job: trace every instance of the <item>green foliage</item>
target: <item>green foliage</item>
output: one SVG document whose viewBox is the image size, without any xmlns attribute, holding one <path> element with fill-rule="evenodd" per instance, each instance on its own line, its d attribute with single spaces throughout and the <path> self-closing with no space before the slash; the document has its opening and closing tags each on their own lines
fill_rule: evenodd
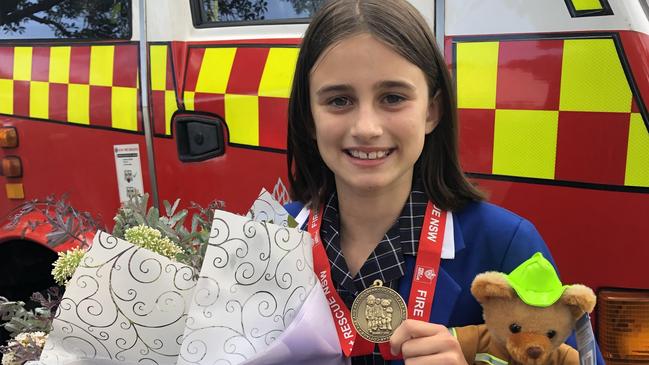
<svg viewBox="0 0 649 365">
<path fill-rule="evenodd" d="M 285 2 L 289 2 L 293 7 L 296 13 L 296 14 L 310 17 L 324 4 L 325 0 L 284 0 Z"/>
<path fill-rule="evenodd" d="M 32 295 L 31 300 L 41 305 L 32 310 L 25 309 L 25 303 L 21 301 L 8 301 L 5 297 L 0 297 L 0 320 L 6 321 L 3 325 L 13 338 L 21 333 L 30 332 L 42 331 L 46 333 L 50 331 L 53 315 L 61 299 L 60 291 L 58 287 L 49 288 L 45 295 L 36 292 Z"/>
<path fill-rule="evenodd" d="M 96 39 L 106 39 L 123 38 L 128 35 L 131 9 L 127 0 L 103 0 L 99 1 L 79 0 L 1 0 L 0 5 L 0 32 L 11 38 L 17 38 L 27 30 L 29 22 L 38 23 L 43 28 L 49 28 L 52 35 L 59 38 Z"/>
<path fill-rule="evenodd" d="M 25 309 L 25 302 L 19 301 L 8 301 L 5 297 L 0 297 L 0 318 L 4 321 L 8 321 L 4 324 L 4 328 L 13 336 L 23 332 L 42 331 L 49 331 L 51 313 L 41 308 L 37 308 L 33 310 L 29 310 Z"/>
<path fill-rule="evenodd" d="M 44 296 L 42 293 L 34 293 L 31 298 L 32 302 L 36 302 L 39 306 L 31 310 L 25 308 L 25 303 L 20 301 L 12 302 L 0 296 L 0 320 L 4 321 L 3 327 L 8 331 L 12 338 L 5 346 L 0 346 L 0 352 L 2 352 L 2 364 L 22 364 L 26 361 L 39 359 L 48 333 L 51 331 L 55 311 L 61 301 L 61 294 L 58 287 L 49 288 Z"/>
<path fill-rule="evenodd" d="M 25 308 L 25 303 L 21 301 L 8 301 L 5 297 L 0 297 L 0 320 L 7 321 L 2 325 L 10 334 L 12 338 L 5 346 L 0 346 L 0 351 L 3 355 L 1 364 L 22 364 L 26 361 L 39 360 L 47 334 L 51 329 L 53 316 L 61 300 L 61 293 L 58 287 L 49 288 L 45 295 L 37 292 L 32 295 L 31 300 L 40 305 L 32 310 Z"/>
<path fill-rule="evenodd" d="M 205 207 L 200 206 L 196 203 L 192 202 L 190 208 L 194 213 L 192 216 L 190 230 L 184 229 L 181 230 L 181 236 L 180 245 L 186 249 L 186 255 L 178 258 L 195 268 L 197 272 L 200 271 L 205 253 L 208 246 L 208 242 L 210 235 L 211 227 L 214 216 L 215 209 L 223 209 L 225 205 L 223 201 L 214 200 Z"/>
<path fill-rule="evenodd" d="M 268 10 L 268 4 L 267 0 L 218 0 L 217 3 L 208 1 L 203 4 L 209 9 L 210 6 L 216 6 L 221 19 L 220 20 L 230 21 L 247 20 L 260 20 L 265 19 L 265 14 Z"/>
<path fill-rule="evenodd" d="M 205 21 L 209 22 L 222 21 L 239 21 L 264 20 L 269 10 L 267 0 L 201 0 L 199 2 L 202 8 L 202 12 Z M 283 0 L 291 5 L 298 16 L 310 17 L 324 4 L 325 0 Z M 270 3 L 281 8 L 285 8 L 285 6 L 280 4 L 276 0 Z"/>
<path fill-rule="evenodd" d="M 33 231 L 43 225 L 49 225 L 51 229 L 47 236 L 47 242 L 50 247 L 55 247 L 70 240 L 77 241 L 80 247 L 87 248 L 88 244 L 83 236 L 87 233 L 93 233 L 100 229 L 106 230 L 90 213 L 77 210 L 71 205 L 67 199 L 67 195 L 65 194 L 58 199 L 53 195 L 49 196 L 43 200 L 39 199 L 35 199 L 22 203 L 12 210 L 8 215 L 8 222 L 3 228 L 7 230 L 12 230 L 16 228 L 23 218 L 32 213 L 39 213 L 39 219 L 30 219 L 22 230 L 22 239 L 29 230 Z"/>
<path fill-rule="evenodd" d="M 132 196 L 129 200 L 120 207 L 114 219 L 115 223 L 112 234 L 117 237 L 125 239 L 125 232 L 128 228 L 137 226 L 143 224 L 155 228 L 157 227 L 157 222 L 153 224 L 146 221 L 149 194 L 145 194 L 142 196 Z"/>
<path fill-rule="evenodd" d="M 224 208 L 224 202 L 215 200 L 205 208 L 191 201 L 189 209 L 178 210 L 180 199 L 176 199 L 173 204 L 163 201 L 164 211 L 163 215 L 157 208 L 148 206 L 149 195 L 145 194 L 141 196 L 134 196 L 119 209 L 114 219 L 115 225 L 112 234 L 117 237 L 127 240 L 126 231 L 130 228 L 144 225 L 155 229 L 183 250 L 176 254 L 176 260 L 191 266 L 199 273 L 206 249 L 213 218 L 213 210 Z M 191 222 L 189 228 L 184 224 L 189 216 L 191 211 Z"/>
</svg>

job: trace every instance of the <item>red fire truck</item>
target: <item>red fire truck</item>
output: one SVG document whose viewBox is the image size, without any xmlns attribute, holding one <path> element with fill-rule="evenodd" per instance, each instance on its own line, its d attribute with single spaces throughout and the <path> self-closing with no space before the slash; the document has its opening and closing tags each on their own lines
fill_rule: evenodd
<svg viewBox="0 0 649 365">
<path fill-rule="evenodd" d="M 120 203 L 135 193 L 149 192 L 155 205 L 163 200 L 204 203 L 219 198 L 229 211 L 244 212 L 263 186 L 286 203 L 286 117 L 289 92 L 301 35 L 322 0 L 49 0 L 11 0 L 0 3 L 0 135 L 3 195 L 0 199 L 0 213 L 5 213 L 27 200 L 66 193 L 74 207 L 100 215 L 108 226 Z M 597 290 L 596 331 L 604 355 L 611 364 L 649 363 L 649 131 L 649 5 L 647 0 L 452 0 L 411 0 L 430 22 L 457 83 L 462 167 L 494 202 L 532 220 L 547 241 L 565 282 L 582 282 Z M 22 228 L 0 231 L 0 293 L 27 294 L 45 285 L 55 253 L 45 245 L 45 228 L 21 236 Z"/>
</svg>

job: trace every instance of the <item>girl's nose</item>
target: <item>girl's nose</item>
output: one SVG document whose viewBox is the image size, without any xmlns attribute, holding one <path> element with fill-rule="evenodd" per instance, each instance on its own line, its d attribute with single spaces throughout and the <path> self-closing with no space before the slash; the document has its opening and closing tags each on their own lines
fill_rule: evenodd
<svg viewBox="0 0 649 365">
<path fill-rule="evenodd" d="M 351 130 L 351 135 L 356 138 L 363 139 L 372 139 L 382 135 L 382 130 L 380 116 L 374 105 L 368 104 L 360 105 L 357 115 Z"/>
</svg>

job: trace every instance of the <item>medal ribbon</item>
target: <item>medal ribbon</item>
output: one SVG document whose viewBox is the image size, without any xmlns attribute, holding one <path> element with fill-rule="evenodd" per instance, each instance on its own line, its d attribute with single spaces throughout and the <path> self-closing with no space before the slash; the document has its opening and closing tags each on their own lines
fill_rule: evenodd
<svg viewBox="0 0 649 365">
<path fill-rule="evenodd" d="M 422 226 L 412 284 L 409 296 L 408 307 L 408 318 L 424 321 L 429 321 L 441 257 L 442 247 L 444 239 L 447 212 L 443 211 L 429 201 L 427 207 Z M 322 206 L 316 214 L 311 214 L 308 226 L 308 230 L 314 241 L 313 249 L 314 269 L 317 277 L 323 289 L 333 316 L 341 347 L 345 356 L 371 354 L 374 348 L 374 344 L 357 335 L 357 331 L 352 324 L 350 311 L 340 297 L 332 283 L 330 264 L 320 236 L 320 231 L 323 208 Z M 401 356 L 391 356 L 389 342 L 379 344 L 380 351 L 384 359 L 388 360 L 399 359 Z"/>
<path fill-rule="evenodd" d="M 318 212 L 311 215 L 308 225 L 308 231 L 313 239 L 313 248 L 314 270 L 319 281 L 322 287 L 332 314 L 342 350 L 346 357 L 351 356 L 357 334 L 355 329 L 352 324 L 350 311 L 342 300 L 332 283 L 331 272 L 328 258 L 320 236 L 320 230 L 323 211 L 322 205 Z"/>
<path fill-rule="evenodd" d="M 428 322 L 430 316 L 436 285 L 440 263 L 443 243 L 444 239 L 447 216 L 447 212 L 440 209 L 429 201 L 422 225 L 419 242 L 417 255 L 408 302 L 408 318 Z M 400 355 L 396 356 L 392 356 L 390 349 L 389 342 L 378 344 L 382 357 L 386 360 L 401 359 Z"/>
</svg>

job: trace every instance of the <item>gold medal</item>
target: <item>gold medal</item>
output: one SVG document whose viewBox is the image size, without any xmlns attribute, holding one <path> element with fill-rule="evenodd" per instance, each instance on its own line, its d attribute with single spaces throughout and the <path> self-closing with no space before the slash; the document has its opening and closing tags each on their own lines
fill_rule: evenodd
<svg viewBox="0 0 649 365">
<path fill-rule="evenodd" d="M 375 280 L 372 286 L 362 291 L 354 300 L 351 310 L 352 323 L 360 336 L 369 341 L 375 343 L 380 343 L 387 342 L 394 331 L 407 317 L 407 309 L 404 301 L 396 291 L 384 286 L 382 280 Z"/>
</svg>

